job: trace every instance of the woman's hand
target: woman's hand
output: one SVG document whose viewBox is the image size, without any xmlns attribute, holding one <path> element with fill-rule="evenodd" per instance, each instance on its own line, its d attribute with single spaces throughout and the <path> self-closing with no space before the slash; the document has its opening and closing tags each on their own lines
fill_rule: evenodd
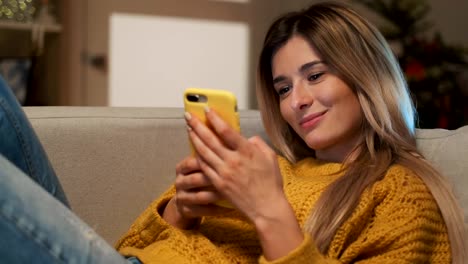
<svg viewBox="0 0 468 264">
<path fill-rule="evenodd" d="M 246 139 L 234 130 L 213 111 L 207 109 L 206 116 L 213 130 L 211 130 L 196 118 L 186 112 L 186 118 L 189 129 L 189 136 L 197 152 L 197 156 L 201 170 L 221 196 L 230 202 L 238 209 L 254 224 L 261 243 L 265 258 L 271 260 L 279 258 L 287 254 L 301 244 L 304 238 L 292 208 L 286 198 L 283 188 L 283 183 L 277 160 L 276 154 L 261 138 L 257 137 Z"/>
<path fill-rule="evenodd" d="M 270 212 L 274 211 L 275 206 L 281 200 L 286 200 L 283 190 L 282 178 L 279 169 L 275 152 L 259 137 L 247 139 L 231 128 L 213 111 L 209 111 L 205 114 L 213 129 L 212 131 L 195 117 L 192 118 L 190 114 L 186 114 L 190 137 L 198 155 L 198 160 L 202 171 L 220 194 L 248 217 L 254 224 L 258 217 L 267 217 Z"/>
<path fill-rule="evenodd" d="M 193 157 L 187 157 L 176 166 L 176 181 L 175 179 L 176 194 L 168 203 L 163 213 L 163 218 L 172 225 L 181 229 L 189 229 L 195 227 L 202 216 L 213 215 L 224 213 L 227 209 L 216 206 L 211 203 L 213 203 L 220 200 L 220 194 L 213 188 L 211 183 L 207 177 L 202 173 L 198 161 Z"/>
<path fill-rule="evenodd" d="M 227 125 L 214 111 L 207 111 L 206 116 L 214 131 L 211 130 L 196 118 L 186 114 L 190 138 L 197 152 L 197 156 L 202 171 L 220 194 L 248 217 L 254 224 L 257 218 L 267 216 L 278 199 L 285 199 L 283 191 L 282 181 L 277 162 L 276 154 L 258 136 L 247 140 Z"/>
<path fill-rule="evenodd" d="M 219 193 L 224 198 L 230 202 L 245 215 L 254 224 L 261 243 L 265 257 L 270 260 L 279 258 L 287 254 L 301 244 L 303 240 L 303 235 L 291 206 L 287 200 L 283 190 L 283 183 L 277 160 L 276 154 L 261 138 L 257 137 L 246 139 L 230 127 L 213 111 L 207 109 L 206 116 L 213 130 L 211 130 L 196 118 L 187 113 L 186 118 L 189 129 L 189 136 L 197 152 L 198 161 L 203 174 Z"/>
</svg>

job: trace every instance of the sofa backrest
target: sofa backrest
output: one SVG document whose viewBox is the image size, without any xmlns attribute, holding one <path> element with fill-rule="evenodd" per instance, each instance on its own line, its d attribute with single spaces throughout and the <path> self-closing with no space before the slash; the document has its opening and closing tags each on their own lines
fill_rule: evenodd
<svg viewBox="0 0 468 264">
<path fill-rule="evenodd" d="M 25 107 L 25 111 L 44 146 L 69 199 L 73 210 L 110 243 L 114 243 L 128 228 L 133 221 L 151 201 L 157 197 L 172 184 L 175 177 L 175 164 L 190 153 L 185 122 L 182 109 L 168 108 L 118 108 L 96 107 Z M 240 113 L 242 130 L 247 135 L 262 134 L 262 125 L 256 111 L 244 111 Z"/>
<path fill-rule="evenodd" d="M 422 153 L 443 175 L 447 177 L 454 190 L 455 194 L 458 199 L 463 210 L 465 229 L 465 238 L 468 239 L 468 125 L 455 130 L 435 129 L 418 129 L 416 135 L 418 148 Z"/>
<path fill-rule="evenodd" d="M 110 243 L 114 243 L 127 229 L 132 222 L 150 202 L 161 194 L 173 182 L 175 175 L 175 164 L 190 153 L 182 108 L 122 108 L 100 107 L 25 107 L 25 111 L 44 146 L 68 196 L 73 210 Z M 440 130 L 418 130 L 417 135 L 419 148 L 454 184 L 456 193 L 462 204 L 466 223 L 468 208 L 468 167 L 468 126 L 454 131 Z M 259 111 L 245 110 L 240 112 L 242 133 L 247 136 L 260 135 L 266 139 Z"/>
</svg>

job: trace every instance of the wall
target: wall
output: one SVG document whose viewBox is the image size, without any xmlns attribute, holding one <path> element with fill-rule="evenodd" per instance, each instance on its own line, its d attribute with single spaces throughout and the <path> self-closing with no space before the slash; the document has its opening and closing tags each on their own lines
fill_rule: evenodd
<svg viewBox="0 0 468 264">
<path fill-rule="evenodd" d="M 429 17 L 434 23 L 434 28 L 442 33 L 444 40 L 451 44 L 458 44 L 466 46 L 468 49 L 468 36 L 467 32 L 468 26 L 468 21 L 467 17 L 468 9 L 468 0 L 429 0 L 431 7 L 431 11 Z"/>
<path fill-rule="evenodd" d="M 84 27 L 85 7 L 83 1 L 67 0 L 63 0 L 60 11 L 62 15 L 61 21 L 63 30 L 60 36 L 61 50 L 60 63 L 61 73 L 59 81 L 59 84 L 62 89 L 59 90 L 60 105 L 85 105 L 85 98 L 83 86 L 84 72 L 84 66 L 82 62 L 82 52 L 84 48 L 84 43 L 86 31 Z"/>
</svg>

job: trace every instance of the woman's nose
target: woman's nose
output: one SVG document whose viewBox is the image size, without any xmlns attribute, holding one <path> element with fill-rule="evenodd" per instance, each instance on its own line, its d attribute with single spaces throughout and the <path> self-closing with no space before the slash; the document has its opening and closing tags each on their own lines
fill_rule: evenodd
<svg viewBox="0 0 468 264">
<path fill-rule="evenodd" d="M 297 111 L 303 110 L 309 107 L 313 102 L 313 96 L 309 90 L 307 89 L 307 85 L 303 84 L 299 84 L 295 85 L 292 91 L 291 102 L 291 108 Z"/>
</svg>

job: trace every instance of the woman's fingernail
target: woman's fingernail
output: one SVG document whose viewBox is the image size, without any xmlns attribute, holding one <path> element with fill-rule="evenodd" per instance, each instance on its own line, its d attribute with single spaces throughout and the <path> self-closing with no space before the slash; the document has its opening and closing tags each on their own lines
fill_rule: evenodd
<svg viewBox="0 0 468 264">
<path fill-rule="evenodd" d="M 204 109 L 204 110 L 207 114 L 210 110 L 209 106 L 205 106 Z"/>
<path fill-rule="evenodd" d="M 192 129 L 191 127 L 187 125 L 186 127 L 188 132 L 189 130 L 189 132 L 193 130 Z"/>
<path fill-rule="evenodd" d="M 192 117 L 190 113 L 189 112 L 185 112 L 184 115 L 184 116 L 186 120 L 190 120 Z"/>
</svg>

